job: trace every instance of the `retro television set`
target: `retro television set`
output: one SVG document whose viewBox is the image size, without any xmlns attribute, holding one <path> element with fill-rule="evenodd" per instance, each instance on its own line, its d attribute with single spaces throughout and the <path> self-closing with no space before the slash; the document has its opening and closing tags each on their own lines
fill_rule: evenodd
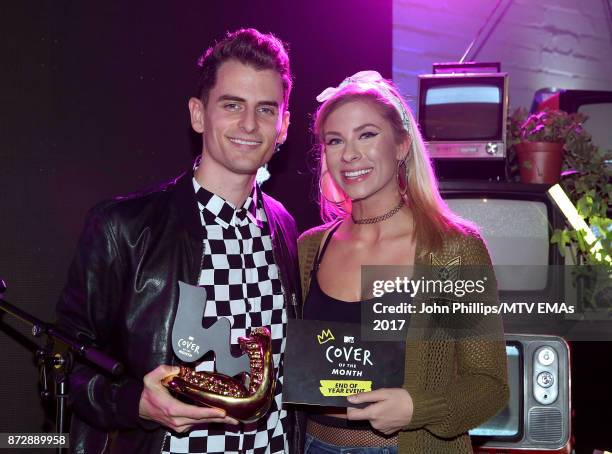
<svg viewBox="0 0 612 454">
<path fill-rule="evenodd" d="M 478 427 L 469 431 L 475 454 L 522 453 L 559 453 L 570 454 L 572 446 L 570 348 L 562 338 L 554 336 L 522 335 L 506 334 L 506 349 L 508 364 L 508 381 L 510 392 L 508 405 L 492 418 Z"/>
<path fill-rule="evenodd" d="M 435 160 L 441 159 L 480 160 L 504 160 L 506 156 L 506 127 L 508 107 L 508 75 L 500 72 L 446 72 L 418 76 L 418 122 L 431 157 Z"/>
<path fill-rule="evenodd" d="M 552 230 L 564 224 L 563 216 L 546 195 L 547 185 L 461 180 L 440 181 L 440 191 L 447 204 L 456 214 L 477 224 L 487 244 L 494 265 L 501 300 L 511 301 L 548 296 L 562 285 L 560 278 L 548 265 L 562 265 L 564 260 L 550 241 Z M 571 429 L 569 347 L 561 337 L 545 335 L 537 329 L 531 332 L 516 334 L 506 334 L 510 398 L 508 406 L 486 423 L 470 432 L 476 452 L 488 453 L 533 452 L 569 452 Z M 556 359 L 554 363 L 542 365 L 539 356 L 542 349 L 549 349 Z M 513 328 L 504 315 L 505 331 L 512 333 Z"/>
</svg>

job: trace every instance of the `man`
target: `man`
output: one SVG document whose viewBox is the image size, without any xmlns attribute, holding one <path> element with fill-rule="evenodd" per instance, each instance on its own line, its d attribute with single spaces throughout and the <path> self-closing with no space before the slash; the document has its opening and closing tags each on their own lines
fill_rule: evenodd
<svg viewBox="0 0 612 454">
<path fill-rule="evenodd" d="M 281 406 L 282 378 L 282 358 L 287 318 L 297 316 L 298 282 L 295 223 L 282 205 L 261 192 L 254 182 L 257 169 L 267 163 L 277 147 L 285 141 L 289 122 L 288 101 L 292 83 L 287 53 L 279 39 L 250 28 L 229 34 L 206 52 L 200 61 L 201 71 L 198 96 L 188 100 L 192 127 L 203 136 L 203 149 L 194 169 L 153 192 L 102 203 L 90 211 L 58 310 L 58 325 L 108 352 L 125 365 L 126 373 L 116 381 L 83 362 L 75 365 L 70 384 L 70 403 L 74 413 L 71 430 L 71 448 L 74 452 L 163 453 L 285 452 L 288 448 L 289 430 L 294 426 Z M 241 424 L 225 415 L 223 410 L 190 405 L 174 399 L 159 381 L 179 368 L 171 347 L 171 332 L 178 305 L 178 281 L 203 286 L 208 293 L 203 322 L 207 326 L 223 314 L 232 322 L 231 341 L 236 345 L 238 336 L 249 334 L 251 327 L 264 326 L 270 328 L 278 388 L 269 412 L 255 423 Z M 213 370 L 210 357 L 197 370 Z"/>
</svg>

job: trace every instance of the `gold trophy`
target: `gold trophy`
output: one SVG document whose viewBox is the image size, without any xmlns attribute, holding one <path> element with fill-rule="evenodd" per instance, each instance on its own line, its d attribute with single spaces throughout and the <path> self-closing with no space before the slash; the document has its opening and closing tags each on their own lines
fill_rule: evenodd
<svg viewBox="0 0 612 454">
<path fill-rule="evenodd" d="M 230 325 L 228 319 L 222 318 L 207 330 L 201 326 L 201 318 L 194 317 L 193 314 L 203 314 L 207 294 L 203 288 L 179 282 L 180 292 L 178 309 L 173 328 L 172 341 L 175 354 L 184 362 L 192 362 L 200 358 L 208 351 L 215 351 L 215 364 L 217 372 L 198 372 L 188 366 L 181 366 L 178 374 L 169 375 L 162 380 L 162 384 L 173 392 L 197 404 L 224 409 L 227 415 L 242 422 L 252 422 L 266 414 L 271 405 L 275 389 L 275 372 L 272 356 L 270 331 L 264 327 L 252 328 L 250 336 L 237 338 L 244 355 L 235 359 L 229 352 Z M 250 371 L 247 377 L 246 368 Z"/>
</svg>

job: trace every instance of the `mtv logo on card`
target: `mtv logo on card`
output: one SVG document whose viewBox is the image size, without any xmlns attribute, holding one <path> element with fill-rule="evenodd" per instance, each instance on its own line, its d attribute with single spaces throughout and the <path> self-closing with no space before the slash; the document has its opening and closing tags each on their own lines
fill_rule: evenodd
<svg viewBox="0 0 612 454">
<path fill-rule="evenodd" d="M 351 344 L 355 342 L 355 340 L 353 336 L 344 336 L 344 343 L 351 343 Z"/>
</svg>

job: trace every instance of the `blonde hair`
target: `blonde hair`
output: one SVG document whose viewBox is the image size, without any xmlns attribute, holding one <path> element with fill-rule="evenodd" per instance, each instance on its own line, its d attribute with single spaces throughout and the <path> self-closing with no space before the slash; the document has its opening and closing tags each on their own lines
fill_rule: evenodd
<svg viewBox="0 0 612 454">
<path fill-rule="evenodd" d="M 349 84 L 322 103 L 314 115 L 313 132 L 316 141 L 315 150 L 317 165 L 315 170 L 318 187 L 321 188 L 321 179 L 327 169 L 324 156 L 325 150 L 323 126 L 328 116 L 342 105 L 359 100 L 365 100 L 373 104 L 391 124 L 397 145 L 406 140 L 411 140 L 411 145 L 405 161 L 407 192 L 404 200 L 411 210 L 414 218 L 416 241 L 426 250 L 436 250 L 442 245 L 443 237 L 450 232 L 465 233 L 469 231 L 476 231 L 476 227 L 453 213 L 440 195 L 437 183 L 426 148 L 412 112 L 392 82 L 386 80 L 377 83 L 385 84 L 387 89 L 397 100 L 404 109 L 409 124 L 405 127 L 398 109 L 382 92 L 371 85 Z M 324 222 L 331 222 L 349 216 L 351 209 L 351 204 L 349 199 L 337 205 L 327 200 L 319 190 L 318 199 L 321 217 Z"/>
</svg>

